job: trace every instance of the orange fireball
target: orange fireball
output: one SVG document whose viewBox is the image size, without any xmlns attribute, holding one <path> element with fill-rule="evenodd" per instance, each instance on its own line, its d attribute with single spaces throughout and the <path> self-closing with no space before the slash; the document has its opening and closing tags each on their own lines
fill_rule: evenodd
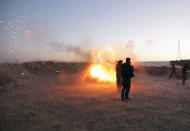
<svg viewBox="0 0 190 131">
<path fill-rule="evenodd" d="M 92 53 L 92 57 L 89 73 L 90 73 L 90 77 L 94 79 L 97 79 L 98 82 L 110 82 L 112 83 L 116 81 L 115 69 L 115 65 L 114 60 L 115 59 L 114 55 L 115 55 L 113 50 L 110 48 L 104 48 L 106 49 L 97 50 L 93 52 Z M 108 57 L 105 56 L 107 55 L 109 54 L 109 60 Z M 106 55 L 105 54 L 106 52 Z"/>
<path fill-rule="evenodd" d="M 103 82 L 115 82 L 116 79 L 115 74 L 115 70 L 114 66 L 110 67 L 109 68 L 105 66 L 102 64 L 98 64 L 96 65 L 92 65 L 90 69 L 90 73 L 92 78 L 96 78 L 98 81 Z"/>
</svg>

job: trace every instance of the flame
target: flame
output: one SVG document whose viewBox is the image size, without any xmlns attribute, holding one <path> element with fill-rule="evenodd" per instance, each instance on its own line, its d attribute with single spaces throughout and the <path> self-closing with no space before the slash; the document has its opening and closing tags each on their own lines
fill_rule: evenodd
<svg viewBox="0 0 190 131">
<path fill-rule="evenodd" d="M 92 55 L 92 62 L 90 66 L 90 70 L 89 71 L 91 78 L 97 79 L 98 82 L 110 82 L 112 83 L 116 81 L 116 77 L 115 73 L 116 75 L 115 68 L 115 61 L 114 63 L 115 57 L 114 50 L 111 48 L 104 48 L 100 50 L 97 50 L 91 53 Z"/>
<path fill-rule="evenodd" d="M 96 78 L 98 81 L 103 82 L 115 82 L 116 78 L 115 77 L 115 68 L 113 67 L 107 67 L 106 65 L 102 64 L 94 64 L 96 65 L 92 65 L 90 71 L 91 76 L 92 78 Z"/>
<path fill-rule="evenodd" d="M 107 82 L 111 83 L 111 84 L 116 82 L 116 65 L 117 61 L 115 60 L 123 60 L 124 63 L 126 58 L 127 57 L 123 57 L 123 58 L 117 54 L 116 56 L 116 48 L 113 48 L 109 46 L 106 47 L 102 47 L 98 49 L 93 50 L 90 52 L 89 53 L 91 60 L 90 58 L 90 63 L 88 67 L 83 73 L 83 75 L 82 80 L 88 82 L 88 81 L 99 82 Z M 131 62 L 133 66 L 136 66 L 135 60 L 135 56 L 132 54 L 128 53 L 127 55 L 127 52 L 125 56 L 130 57 L 132 58 Z"/>
</svg>

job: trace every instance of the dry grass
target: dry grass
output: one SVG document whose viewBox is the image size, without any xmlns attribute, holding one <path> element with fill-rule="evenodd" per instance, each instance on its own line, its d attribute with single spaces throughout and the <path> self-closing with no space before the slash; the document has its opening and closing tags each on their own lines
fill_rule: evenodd
<svg viewBox="0 0 190 131">
<path fill-rule="evenodd" d="M 14 82 L 14 80 L 9 77 L 9 76 L 4 73 L 0 72 L 0 85 L 3 85 Z"/>
<path fill-rule="evenodd" d="M 3 93 L 0 97 L 0 126 L 2 131 L 16 131 L 14 130 L 23 131 L 45 131 L 43 130 L 52 131 L 94 131 L 98 130 L 103 131 L 117 131 L 121 130 L 148 131 L 158 131 L 171 130 L 188 131 L 190 127 L 189 123 L 190 119 L 190 81 L 188 80 L 186 86 L 181 86 L 181 81 L 171 80 L 167 80 L 167 76 L 163 77 L 150 77 L 142 74 L 135 77 L 132 82 L 131 96 L 132 100 L 125 102 L 120 102 L 120 95 L 117 91 L 114 84 L 102 83 L 84 83 L 79 81 L 81 79 L 75 80 L 81 76 L 70 74 L 71 75 L 66 74 L 66 77 L 61 77 L 55 74 L 56 75 L 44 76 L 33 76 L 32 79 L 25 79 L 21 78 L 20 80 L 25 86 L 10 93 Z"/>
</svg>

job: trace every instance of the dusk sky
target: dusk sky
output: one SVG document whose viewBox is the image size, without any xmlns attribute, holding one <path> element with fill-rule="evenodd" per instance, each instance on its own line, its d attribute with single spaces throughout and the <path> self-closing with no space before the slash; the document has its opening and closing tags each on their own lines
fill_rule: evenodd
<svg viewBox="0 0 190 131">
<path fill-rule="evenodd" d="M 131 55 L 135 56 L 137 61 L 153 61 L 174 60 L 177 58 L 178 40 L 180 40 L 182 57 L 184 59 L 190 59 L 190 0 L 42 0 L 0 0 L 0 62 L 14 62 L 19 61 L 42 60 L 75 61 L 85 61 L 86 59 L 87 52 L 98 48 L 109 47 L 113 48 L 118 58 L 126 57 Z"/>
</svg>

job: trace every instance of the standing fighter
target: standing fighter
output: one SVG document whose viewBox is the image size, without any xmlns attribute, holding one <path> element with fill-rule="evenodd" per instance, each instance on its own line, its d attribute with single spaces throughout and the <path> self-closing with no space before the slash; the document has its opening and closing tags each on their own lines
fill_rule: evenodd
<svg viewBox="0 0 190 131">
<path fill-rule="evenodd" d="M 119 60 L 116 66 L 116 75 L 117 83 L 117 87 L 118 91 L 121 91 L 122 85 L 122 78 L 121 74 L 122 68 L 123 63 L 122 62 L 124 61 L 120 60 Z"/>
<path fill-rule="evenodd" d="M 129 96 L 131 81 L 130 81 L 133 76 L 134 78 L 134 72 L 133 74 L 134 70 L 134 67 L 131 65 L 130 58 L 126 58 L 126 63 L 123 64 L 122 69 L 122 73 L 121 73 L 123 81 L 123 87 L 121 93 L 121 100 L 124 101 L 126 100 L 124 99 L 130 99 Z"/>
<path fill-rule="evenodd" d="M 175 75 L 178 80 L 178 77 L 175 65 L 176 64 L 172 64 L 172 67 L 170 69 L 171 75 L 170 73 L 169 78 L 170 80 L 172 76 Z"/>
<path fill-rule="evenodd" d="M 186 63 L 182 68 L 182 85 L 184 85 L 187 77 L 187 70 L 189 69 L 190 71 L 190 67 L 188 67 L 188 63 Z"/>
</svg>

